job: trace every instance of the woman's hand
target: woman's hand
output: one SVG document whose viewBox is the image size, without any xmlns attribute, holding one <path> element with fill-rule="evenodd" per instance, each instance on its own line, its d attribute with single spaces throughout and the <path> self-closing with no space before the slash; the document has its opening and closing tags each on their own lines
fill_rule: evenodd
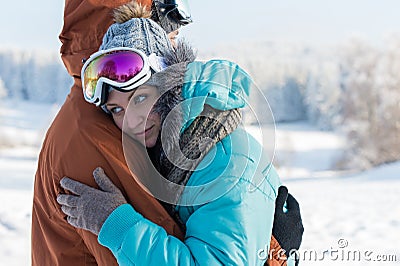
<svg viewBox="0 0 400 266">
<path fill-rule="evenodd" d="M 91 231 L 95 234 L 98 235 L 103 224 L 109 215 L 119 206 L 127 202 L 121 192 L 111 181 L 104 172 L 102 168 L 96 168 L 93 173 L 94 178 L 101 190 L 94 188 L 73 180 L 67 177 L 61 179 L 60 183 L 63 188 L 72 192 L 75 195 L 59 194 L 57 197 L 57 202 L 61 205 L 61 209 L 67 216 L 68 223 L 75 227 Z"/>
<path fill-rule="evenodd" d="M 291 251 L 296 250 L 298 251 L 301 244 L 304 231 L 300 210 L 299 204 L 295 198 L 289 193 L 287 187 L 281 185 L 278 190 L 278 195 L 276 199 L 275 206 L 275 210 L 273 227 L 272 231 L 274 236 L 277 240 L 280 245 L 285 251 L 286 256 L 289 257 Z M 293 253 L 296 263 L 295 265 L 297 266 L 299 262 L 299 258 L 297 254 Z M 287 205 L 284 211 L 285 201 Z"/>
</svg>

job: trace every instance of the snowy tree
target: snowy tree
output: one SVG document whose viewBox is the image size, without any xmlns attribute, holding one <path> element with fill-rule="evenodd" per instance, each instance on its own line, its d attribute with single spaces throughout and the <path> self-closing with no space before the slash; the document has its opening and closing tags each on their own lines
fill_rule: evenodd
<svg viewBox="0 0 400 266">
<path fill-rule="evenodd" d="M 62 64 L 58 54 L 54 53 L 22 52 L 12 51 L 0 52 L 0 75 L 7 89 L 8 97 L 14 99 L 19 99 L 33 101 L 54 103 L 57 102 L 63 102 L 72 84 L 72 78 L 70 77 Z"/>
<path fill-rule="evenodd" d="M 310 69 L 306 84 L 305 95 L 305 100 L 307 111 L 307 116 L 310 122 L 316 125 L 321 129 L 326 130 L 331 130 L 337 128 L 338 124 L 340 124 L 340 112 L 341 108 L 339 101 L 341 93 L 340 82 L 339 64 L 332 59 L 327 59 L 323 58 L 320 62 L 316 62 Z"/>
<path fill-rule="evenodd" d="M 16 62 L 20 56 L 19 54 L 7 51 L 8 52 L 4 52 L 0 53 L 0 76 L 2 79 L 7 89 L 7 95 L 12 98 L 15 97 L 20 98 L 20 94 L 19 87 L 20 89 L 19 80 L 15 79 L 18 75 L 16 74 L 20 71 L 18 71 L 18 67 L 16 67 L 17 63 Z"/>
<path fill-rule="evenodd" d="M 364 169 L 384 163 L 395 161 L 400 159 L 400 142 L 399 138 L 400 130 L 400 126 L 398 121 L 400 121 L 400 93 L 398 89 L 400 85 L 400 78 L 398 75 L 400 68 L 399 62 L 400 58 L 399 47 L 400 49 L 400 41 L 393 42 L 383 50 L 378 50 L 365 44 L 365 42 L 353 41 L 347 49 L 341 65 L 343 74 L 343 91 L 341 100 L 343 116 L 343 130 L 347 133 L 349 146 L 349 151 L 344 159 L 343 165 L 349 167 L 356 167 Z"/>
<path fill-rule="evenodd" d="M 4 83 L 2 79 L 0 77 L 0 99 L 3 98 L 5 98 L 7 95 L 7 90 Z"/>
</svg>

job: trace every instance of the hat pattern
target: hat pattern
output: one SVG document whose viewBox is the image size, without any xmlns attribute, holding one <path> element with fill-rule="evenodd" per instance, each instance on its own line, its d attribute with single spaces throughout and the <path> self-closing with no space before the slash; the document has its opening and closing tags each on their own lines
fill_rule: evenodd
<svg viewBox="0 0 400 266">
<path fill-rule="evenodd" d="M 155 22 L 147 18 L 133 18 L 123 23 L 115 23 L 110 26 L 103 38 L 100 50 L 104 50 L 119 47 L 125 47 L 134 48 L 142 51 L 147 55 L 154 53 L 158 56 L 162 56 L 168 52 L 173 51 L 172 45 L 165 31 Z"/>
</svg>

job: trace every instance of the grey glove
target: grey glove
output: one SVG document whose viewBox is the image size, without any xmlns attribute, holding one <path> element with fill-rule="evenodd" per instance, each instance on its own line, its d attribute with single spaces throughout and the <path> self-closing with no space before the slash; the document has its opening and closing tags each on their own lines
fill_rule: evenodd
<svg viewBox="0 0 400 266">
<path fill-rule="evenodd" d="M 93 173 L 94 178 L 101 190 L 94 188 L 73 180 L 67 177 L 61 179 L 60 183 L 63 188 L 72 192 L 74 195 L 61 194 L 57 196 L 57 202 L 61 205 L 61 209 L 67 216 L 68 223 L 75 227 L 91 231 L 95 234 L 98 235 L 103 224 L 110 214 L 119 206 L 127 202 L 121 192 L 105 174 L 102 168 L 96 168 Z"/>
</svg>

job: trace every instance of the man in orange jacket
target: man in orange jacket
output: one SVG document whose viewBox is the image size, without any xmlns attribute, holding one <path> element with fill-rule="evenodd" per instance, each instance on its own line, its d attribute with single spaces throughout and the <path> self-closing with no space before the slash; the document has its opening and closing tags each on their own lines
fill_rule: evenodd
<svg viewBox="0 0 400 266">
<path fill-rule="evenodd" d="M 93 105 L 86 102 L 83 98 L 80 75 L 82 60 L 98 50 L 105 32 L 112 23 L 112 9 L 126 3 L 131 0 L 66 0 L 65 4 L 63 29 L 59 37 L 62 43 L 61 52 L 62 59 L 69 73 L 74 78 L 74 83 L 67 98 L 47 132 L 39 157 L 38 166 L 35 178 L 32 217 L 32 230 L 31 253 L 33 266 L 54 265 L 117 265 L 116 261 L 109 250 L 99 244 L 96 236 L 87 231 L 75 229 L 68 224 L 56 201 L 57 195 L 62 191 L 58 181 L 65 176 L 73 176 L 83 183 L 94 186 L 92 175 L 93 170 L 99 165 L 103 167 L 113 181 L 123 192 L 128 201 L 144 216 L 165 228 L 168 233 L 182 239 L 183 233 L 159 202 L 147 193 L 137 184 L 126 165 L 122 149 L 121 132 L 104 113 Z M 148 170 L 146 160 L 140 147 L 137 147 L 137 175 L 145 175 Z M 136 1 L 150 8 L 152 0 L 138 0 Z"/>
</svg>

